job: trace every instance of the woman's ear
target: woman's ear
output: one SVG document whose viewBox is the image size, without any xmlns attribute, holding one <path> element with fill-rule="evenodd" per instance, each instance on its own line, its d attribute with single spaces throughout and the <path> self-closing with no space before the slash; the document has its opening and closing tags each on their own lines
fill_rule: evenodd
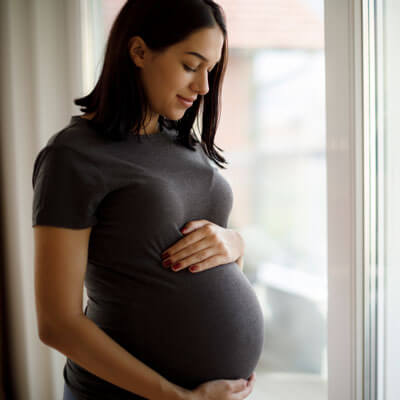
<svg viewBox="0 0 400 400">
<path fill-rule="evenodd" d="M 145 56 L 146 46 L 144 42 L 139 36 L 134 36 L 136 37 L 132 37 L 129 41 L 129 53 L 132 60 L 135 64 L 136 66 L 140 68 L 144 67 L 144 60 Z"/>
</svg>

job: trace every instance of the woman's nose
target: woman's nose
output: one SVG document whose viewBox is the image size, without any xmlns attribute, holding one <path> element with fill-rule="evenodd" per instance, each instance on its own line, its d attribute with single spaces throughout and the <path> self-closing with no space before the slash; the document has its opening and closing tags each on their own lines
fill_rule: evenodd
<svg viewBox="0 0 400 400">
<path fill-rule="evenodd" d="M 194 89 L 198 94 L 203 95 L 207 94 L 209 90 L 208 79 L 208 71 L 206 71 L 206 72 L 200 75 L 198 75 L 198 77 L 193 85 Z"/>
</svg>

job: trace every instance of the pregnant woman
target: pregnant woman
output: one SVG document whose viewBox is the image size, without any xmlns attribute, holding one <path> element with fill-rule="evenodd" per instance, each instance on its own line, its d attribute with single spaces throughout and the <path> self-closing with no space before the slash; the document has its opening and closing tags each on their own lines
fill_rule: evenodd
<svg viewBox="0 0 400 400">
<path fill-rule="evenodd" d="M 242 271 L 244 245 L 239 234 L 227 226 L 233 203 L 233 194 L 229 184 L 217 170 L 226 160 L 215 149 L 214 141 L 219 113 L 220 94 L 227 60 L 227 32 L 222 9 L 211 0 L 129 0 L 122 8 L 113 25 L 108 39 L 102 72 L 93 92 L 74 101 L 84 114 L 72 116 L 69 124 L 51 137 L 35 159 L 32 181 L 34 192 L 32 215 L 35 246 L 35 290 L 39 334 L 41 341 L 68 356 L 63 370 L 65 383 L 64 400 L 117 400 L 121 399 L 188 400 L 237 400 L 247 398 L 254 386 L 256 368 L 263 346 L 263 315 L 253 288 Z M 202 130 L 200 141 L 191 130 L 202 107 Z M 88 301 L 83 312 L 82 299 L 83 286 L 87 288 Z"/>
</svg>

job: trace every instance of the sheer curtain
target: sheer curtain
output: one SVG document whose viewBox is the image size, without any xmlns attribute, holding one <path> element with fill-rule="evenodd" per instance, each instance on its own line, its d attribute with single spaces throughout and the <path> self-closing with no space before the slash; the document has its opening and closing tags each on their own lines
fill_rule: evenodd
<svg viewBox="0 0 400 400">
<path fill-rule="evenodd" d="M 81 29 L 79 0 L 2 0 L 0 4 L 0 59 L 0 80 L 1 84 L 0 119 L 1 211 L 0 283 L 0 366 L 0 398 L 7 400 L 20 399 L 61 399 L 62 393 L 64 356 L 41 343 L 37 331 L 34 291 L 33 232 L 31 224 L 32 186 L 31 180 L 34 157 L 50 136 L 67 123 L 72 113 L 76 113 L 71 99 L 81 95 L 82 82 L 80 33 Z"/>
</svg>

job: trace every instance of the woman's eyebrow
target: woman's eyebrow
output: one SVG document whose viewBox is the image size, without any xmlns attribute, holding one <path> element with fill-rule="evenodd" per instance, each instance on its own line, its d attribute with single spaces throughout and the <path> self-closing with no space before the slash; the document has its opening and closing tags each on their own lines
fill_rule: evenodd
<svg viewBox="0 0 400 400">
<path fill-rule="evenodd" d="M 208 61 L 208 59 L 202 55 L 196 52 L 185 52 L 185 54 L 190 54 L 196 56 L 201 59 L 205 61 Z"/>
</svg>

